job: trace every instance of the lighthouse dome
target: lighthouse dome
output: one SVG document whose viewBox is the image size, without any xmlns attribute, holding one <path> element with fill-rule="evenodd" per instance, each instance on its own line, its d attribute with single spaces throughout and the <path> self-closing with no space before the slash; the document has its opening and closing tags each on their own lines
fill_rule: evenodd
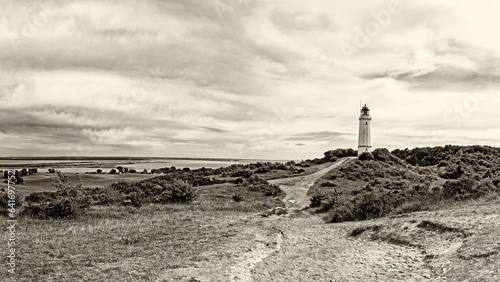
<svg viewBox="0 0 500 282">
<path fill-rule="evenodd" d="M 366 105 L 365 103 L 364 107 L 362 107 L 361 111 L 361 115 L 370 115 L 370 110 Z"/>
</svg>

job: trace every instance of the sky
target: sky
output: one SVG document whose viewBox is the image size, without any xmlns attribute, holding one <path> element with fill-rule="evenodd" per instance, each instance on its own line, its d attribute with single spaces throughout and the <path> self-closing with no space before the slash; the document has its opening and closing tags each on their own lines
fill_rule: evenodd
<svg viewBox="0 0 500 282">
<path fill-rule="evenodd" d="M 391 149 L 432 146 L 473 144 L 499 146 L 498 114 L 500 78 L 500 41 L 498 34 L 500 3 L 496 1 L 463 1 L 243 0 L 194 0 L 136 1 L 82 0 L 66 1 L 0 0 L 0 156 L 122 156 L 299 159 L 322 157 L 325 151 L 337 148 L 356 148 L 360 101 L 370 106 L 372 118 L 372 146 Z"/>
</svg>

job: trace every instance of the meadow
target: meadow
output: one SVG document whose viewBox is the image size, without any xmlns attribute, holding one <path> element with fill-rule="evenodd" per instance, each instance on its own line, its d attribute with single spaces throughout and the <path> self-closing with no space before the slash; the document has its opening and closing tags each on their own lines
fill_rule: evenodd
<svg viewBox="0 0 500 282">
<path fill-rule="evenodd" d="M 71 219 L 40 219 L 24 216 L 19 218 L 18 227 L 18 272 L 14 281 L 152 281 L 161 277 L 163 272 L 169 269 L 182 269 L 189 265 L 206 262 L 219 267 L 211 270 L 222 274 L 232 262 L 234 255 L 252 247 L 252 232 L 244 233 L 248 229 L 259 229 L 258 225 L 254 223 L 250 224 L 244 219 L 261 210 L 283 205 L 280 197 L 266 197 L 259 191 L 251 191 L 230 183 L 198 187 L 199 198 L 191 204 L 171 204 L 167 205 L 149 204 L 138 209 L 131 206 L 93 206 L 82 216 Z M 0 280 L 9 281 L 10 274 L 4 271 L 0 273 Z M 236 203 L 231 197 L 237 193 L 244 199 Z M 171 277 L 165 277 L 165 281 L 170 281 Z"/>
<path fill-rule="evenodd" d="M 419 274 L 422 279 L 436 278 L 444 273 L 442 265 L 455 265 L 469 278 L 472 272 L 464 270 L 468 260 L 474 260 L 480 270 L 478 259 L 491 260 L 498 256 L 498 246 L 468 242 L 468 237 L 491 241 L 498 232 L 497 219 L 494 215 L 498 209 L 500 153 L 496 149 L 479 147 L 447 147 L 439 149 L 400 151 L 375 150 L 371 156 L 353 157 L 356 151 L 344 150 L 327 151 L 324 158 L 299 162 L 238 164 L 222 168 L 189 170 L 165 168 L 158 174 L 50 174 L 42 173 L 25 176 L 22 184 L 16 185 L 19 197 L 27 196 L 18 212 L 16 276 L 0 271 L 0 281 L 240 281 L 252 277 L 286 278 L 289 265 L 302 262 L 308 266 L 299 268 L 293 279 L 309 274 L 305 269 L 319 272 L 309 278 L 351 274 L 337 271 L 334 264 L 327 270 L 315 268 L 318 255 L 332 257 L 339 248 L 348 248 L 344 258 L 335 262 L 341 265 L 343 260 L 362 264 L 363 258 L 349 255 L 368 248 L 387 257 L 393 249 L 405 255 L 405 261 L 395 258 L 388 259 L 398 265 L 411 266 L 406 260 L 412 257 L 422 264 Z M 452 253 L 454 262 L 433 249 L 426 248 L 427 237 L 422 236 L 422 229 L 444 246 L 448 246 L 450 238 L 461 244 Z M 392 276 L 380 259 L 374 257 L 371 263 L 380 268 L 378 274 L 388 279 L 406 279 L 407 271 Z M 462 219 L 453 226 L 448 226 L 447 210 L 452 210 Z M 308 208 L 288 214 L 298 203 L 308 203 Z M 269 270 L 280 269 L 282 277 L 275 277 Z M 329 225 L 319 222 L 321 217 L 325 223 L 351 221 Z M 4 227 L 3 237 L 7 238 L 9 231 Z M 475 224 L 466 224 L 468 218 L 475 220 Z M 278 216 L 275 212 L 277 207 L 283 208 Z M 371 277 L 372 272 L 367 271 L 362 274 Z M 415 257 L 418 252 L 430 254 Z M 280 183 L 285 190 L 271 183 Z M 479 221 L 486 215 L 489 221 Z M 485 251 L 470 253 L 470 249 Z M 321 261 L 331 264 L 326 257 Z M 330 247 L 321 247 L 327 241 Z"/>
</svg>

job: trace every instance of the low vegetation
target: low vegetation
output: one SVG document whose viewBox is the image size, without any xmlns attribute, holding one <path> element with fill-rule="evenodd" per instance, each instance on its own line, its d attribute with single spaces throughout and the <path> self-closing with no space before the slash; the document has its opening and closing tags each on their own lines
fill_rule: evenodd
<svg viewBox="0 0 500 282">
<path fill-rule="evenodd" d="M 56 177 L 53 178 L 54 182 L 54 187 L 58 190 L 55 192 L 40 192 L 32 194 L 26 197 L 28 204 L 24 207 L 23 214 L 34 217 L 43 218 L 73 218 L 80 215 L 89 207 L 90 203 L 89 197 L 83 190 L 81 181 L 77 184 L 73 184 L 70 182 L 68 177 L 59 171 L 57 171 Z"/>
<path fill-rule="evenodd" d="M 370 154 L 362 154 L 359 158 L 340 168 L 332 171 L 316 182 L 310 190 L 311 200 L 310 206 L 317 212 L 326 212 L 325 221 L 330 222 L 336 222 L 371 219 L 390 214 L 404 213 L 430 209 L 453 202 L 484 197 L 491 197 L 496 198 L 500 193 L 500 150 L 495 148 L 475 146 L 466 147 L 452 146 L 431 148 L 419 148 L 412 150 L 397 150 L 392 153 L 385 149 L 378 149 Z"/>
<path fill-rule="evenodd" d="M 138 208 L 148 204 L 168 204 L 175 203 L 188 204 L 198 199 L 198 188 L 204 186 L 211 187 L 226 183 L 239 189 L 233 199 L 237 203 L 253 197 L 246 198 L 242 196 L 242 190 L 246 190 L 259 193 L 266 197 L 282 197 L 283 193 L 278 185 L 272 185 L 262 178 L 260 170 L 265 170 L 270 172 L 275 169 L 280 170 L 289 170 L 289 164 L 277 163 L 257 163 L 252 165 L 236 166 L 231 169 L 201 169 L 195 170 L 170 168 L 159 170 L 165 172 L 161 175 L 135 182 L 123 181 L 112 183 L 106 187 L 84 188 L 81 180 L 76 184 L 71 183 L 70 178 L 57 170 L 52 184 L 56 191 L 48 191 L 32 193 L 25 197 L 27 203 L 22 214 L 32 217 L 41 218 L 74 218 L 80 216 L 91 206 L 130 206 Z M 121 173 L 129 173 L 126 168 L 118 167 L 117 171 Z M 228 178 L 225 174 L 231 174 Z"/>
<path fill-rule="evenodd" d="M 22 248 L 16 261 L 18 281 L 64 281 L 68 280 L 117 281 L 142 281 L 162 276 L 165 271 L 203 262 L 218 263 L 222 268 L 213 271 L 222 272 L 235 254 L 224 249 L 242 251 L 253 247 L 254 231 L 264 228 L 256 224 L 249 224 L 238 219 L 249 217 L 258 212 L 284 205 L 282 201 L 284 194 L 278 186 L 269 184 L 262 173 L 253 173 L 247 179 L 213 174 L 213 170 L 177 170 L 137 181 L 118 181 L 102 187 L 94 188 L 85 187 L 82 182 L 56 171 L 52 180 L 53 190 L 31 193 L 25 197 L 25 206 L 18 219 L 22 222 L 22 233 L 17 242 Z M 8 281 L 8 272 L 0 275 L 0 280 Z M 81 175 L 85 179 L 95 176 Z M 107 175 L 117 180 L 117 175 Z"/>
</svg>

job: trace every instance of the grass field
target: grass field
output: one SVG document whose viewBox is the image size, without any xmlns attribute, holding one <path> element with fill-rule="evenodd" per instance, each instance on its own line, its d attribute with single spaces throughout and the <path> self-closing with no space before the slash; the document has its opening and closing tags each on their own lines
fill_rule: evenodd
<svg viewBox="0 0 500 282">
<path fill-rule="evenodd" d="M 119 181 L 127 181 L 132 182 L 154 177 L 154 175 L 148 174 L 73 174 L 67 174 L 69 177 L 71 182 L 76 184 L 81 179 L 84 187 L 92 188 L 99 187 L 104 187 L 112 183 Z M 53 186 L 52 178 L 55 177 L 55 174 L 43 173 L 23 177 L 25 183 L 16 185 L 16 189 L 22 197 L 34 192 L 47 191 L 53 191 L 57 190 Z M 3 187 L 7 187 L 5 183 Z"/>
<path fill-rule="evenodd" d="M 149 205 L 136 209 L 131 207 L 115 206 L 92 207 L 84 216 L 70 220 L 45 220 L 22 217 L 18 221 L 17 246 L 18 258 L 16 279 L 9 280 L 9 273 L 5 270 L 0 273 L 0 281 L 152 281 L 156 278 L 162 278 L 158 281 L 170 281 L 170 277 L 165 277 L 165 271 L 180 269 L 195 265 L 200 266 L 210 262 L 211 267 L 207 267 L 210 276 L 224 275 L 225 270 L 235 256 L 252 248 L 252 237 L 261 227 L 254 223 L 249 223 L 244 219 L 257 212 L 273 207 L 283 205 L 280 197 L 265 197 L 261 191 L 251 191 L 244 187 L 239 187 L 233 184 L 220 184 L 210 186 L 198 187 L 199 197 L 197 201 L 189 204 Z M 244 199 L 236 203 L 231 197 L 237 193 Z M 3 238 L 8 238 L 8 231 L 3 231 Z"/>
</svg>

